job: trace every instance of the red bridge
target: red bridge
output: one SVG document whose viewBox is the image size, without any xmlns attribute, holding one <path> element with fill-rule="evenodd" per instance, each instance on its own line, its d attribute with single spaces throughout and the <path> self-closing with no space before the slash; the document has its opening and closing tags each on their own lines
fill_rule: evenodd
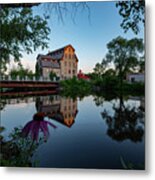
<svg viewBox="0 0 155 180">
<path fill-rule="evenodd" d="M 59 82 L 43 81 L 23 81 L 7 80 L 1 80 L 0 83 L 0 88 L 53 88 L 55 89 L 59 87 Z"/>
</svg>

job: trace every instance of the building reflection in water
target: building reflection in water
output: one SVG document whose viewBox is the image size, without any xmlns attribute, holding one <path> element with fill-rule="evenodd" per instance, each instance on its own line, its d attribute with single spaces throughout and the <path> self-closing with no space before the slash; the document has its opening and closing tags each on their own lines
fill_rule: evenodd
<svg viewBox="0 0 155 180">
<path fill-rule="evenodd" d="M 45 114 L 46 116 L 51 119 L 63 124 L 64 125 L 68 127 L 70 127 L 74 124 L 77 113 L 78 112 L 77 107 L 77 99 L 75 100 L 69 97 L 62 97 L 59 95 L 54 95 L 52 96 L 41 96 L 37 98 L 36 103 L 36 107 L 38 112 L 46 113 Z"/>
</svg>

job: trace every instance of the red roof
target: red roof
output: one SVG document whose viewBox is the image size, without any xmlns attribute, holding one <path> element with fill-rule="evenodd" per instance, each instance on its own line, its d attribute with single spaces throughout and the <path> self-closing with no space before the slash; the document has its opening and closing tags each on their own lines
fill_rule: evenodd
<svg viewBox="0 0 155 180">
<path fill-rule="evenodd" d="M 89 80 L 91 78 L 86 75 L 80 70 L 77 76 L 79 78 L 77 79 L 82 79 Z"/>
</svg>

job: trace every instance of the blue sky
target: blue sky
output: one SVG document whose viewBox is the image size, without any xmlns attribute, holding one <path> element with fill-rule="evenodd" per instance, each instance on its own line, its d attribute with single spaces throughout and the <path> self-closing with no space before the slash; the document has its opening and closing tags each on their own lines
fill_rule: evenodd
<svg viewBox="0 0 155 180">
<path fill-rule="evenodd" d="M 129 39 L 135 37 L 144 38 L 144 32 L 143 27 L 140 32 L 137 36 L 131 31 L 124 33 L 120 26 L 122 19 L 118 14 L 118 10 L 115 6 L 115 2 L 109 2 L 87 2 L 90 10 L 90 22 L 88 16 L 89 14 L 87 10 L 83 11 L 78 10 L 75 20 L 75 24 L 72 20 L 70 14 L 64 15 L 64 24 L 58 21 L 55 15 L 51 15 L 50 22 L 49 20 L 49 25 L 51 29 L 49 45 L 49 48 L 43 51 L 39 50 L 30 55 L 23 54 L 23 58 L 22 62 L 25 66 L 34 70 L 34 67 L 38 53 L 45 54 L 50 50 L 51 51 L 55 49 L 60 48 L 68 44 L 72 44 L 76 51 L 76 53 L 79 59 L 79 65 L 78 69 L 82 69 L 86 73 L 92 71 L 94 67 L 97 62 L 101 62 L 105 55 L 107 51 L 106 44 L 114 38 L 121 36 Z M 34 8 L 34 13 L 39 13 L 44 9 Z"/>
</svg>

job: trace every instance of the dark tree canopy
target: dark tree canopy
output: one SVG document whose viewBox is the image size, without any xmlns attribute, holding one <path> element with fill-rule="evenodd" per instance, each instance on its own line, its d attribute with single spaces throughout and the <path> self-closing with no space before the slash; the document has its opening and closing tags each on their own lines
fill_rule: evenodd
<svg viewBox="0 0 155 180">
<path fill-rule="evenodd" d="M 140 24 L 145 24 L 145 0 L 131 0 L 133 1 L 127 0 L 129 1 L 120 1 L 116 3 L 116 7 L 119 9 L 119 14 L 122 16 L 123 20 L 121 24 L 121 26 L 124 30 L 126 32 L 130 29 L 136 34 L 140 32 Z"/>
<path fill-rule="evenodd" d="M 120 79 L 122 83 L 122 81 L 127 72 L 131 71 L 135 71 L 138 66 L 139 68 L 139 64 L 141 61 L 142 57 L 144 57 L 144 47 L 143 40 L 141 39 L 135 38 L 128 40 L 119 36 L 111 41 L 107 44 L 108 51 L 106 55 L 106 59 L 108 63 L 113 62 L 115 66 L 115 69 Z"/>
<path fill-rule="evenodd" d="M 96 64 L 93 70 L 94 70 L 94 72 L 97 76 L 102 77 L 100 76 L 104 73 L 105 69 L 105 66 L 101 63 L 96 63 Z"/>
<path fill-rule="evenodd" d="M 30 8 L 34 6 L 40 5 L 40 3 L 2 3 L 4 4 L 0 4 L 0 8 Z"/>
<path fill-rule="evenodd" d="M 42 18 L 41 17 L 37 15 L 33 15 L 32 9 L 30 8 L 1 8 L 0 15 L 1 16 L 0 21 L 1 32 L 0 35 L 0 60 L 1 70 L 5 71 L 6 69 L 6 64 L 10 62 L 11 59 L 14 59 L 14 61 L 19 62 L 23 52 L 30 53 L 34 51 L 39 47 L 43 49 L 48 47 L 47 45 L 49 40 L 48 35 L 50 31 L 50 30 L 47 23 L 46 17 Z"/>
</svg>

